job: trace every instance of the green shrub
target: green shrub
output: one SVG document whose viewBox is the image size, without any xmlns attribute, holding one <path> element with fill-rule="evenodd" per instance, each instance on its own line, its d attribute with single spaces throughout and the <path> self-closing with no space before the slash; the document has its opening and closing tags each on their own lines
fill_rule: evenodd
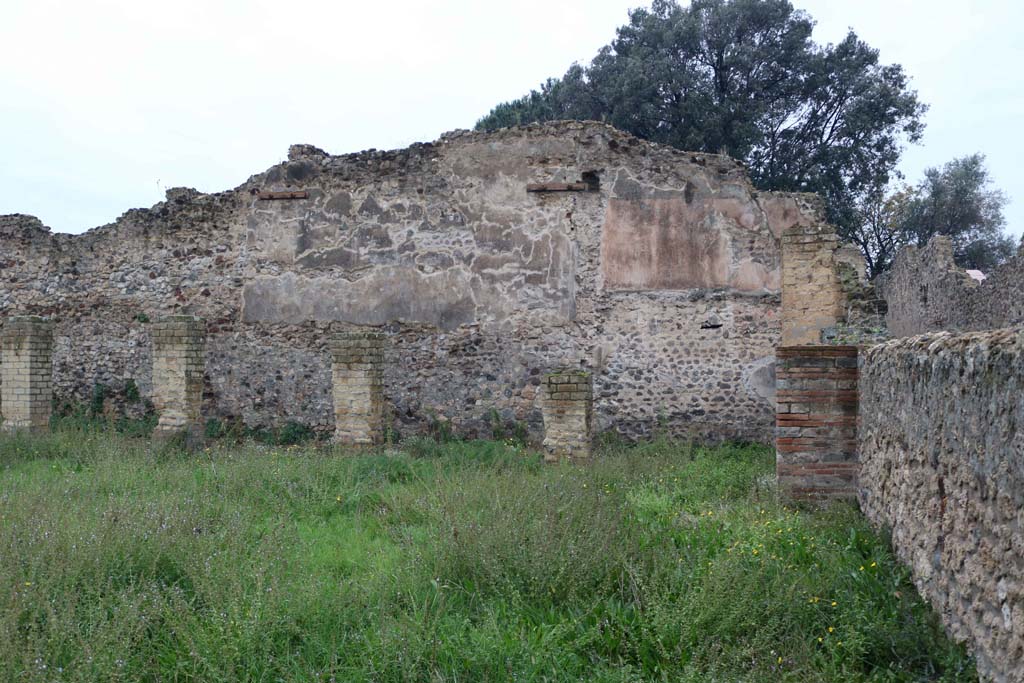
<svg viewBox="0 0 1024 683">
<path fill-rule="evenodd" d="M 104 403 L 109 394 L 109 388 L 104 384 L 97 382 L 93 384 L 89 405 L 89 413 L 91 417 L 101 416 L 104 412 Z"/>
<path fill-rule="evenodd" d="M 141 401 L 141 395 L 138 387 L 133 377 L 126 380 L 124 391 L 125 399 L 131 403 L 137 403 Z"/>
</svg>

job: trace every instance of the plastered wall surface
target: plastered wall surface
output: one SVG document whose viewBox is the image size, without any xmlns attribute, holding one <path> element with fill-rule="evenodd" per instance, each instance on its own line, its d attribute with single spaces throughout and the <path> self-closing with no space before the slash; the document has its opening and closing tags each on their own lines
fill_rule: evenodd
<svg viewBox="0 0 1024 683">
<path fill-rule="evenodd" d="M 447 418 L 460 434 L 489 433 L 488 416 L 494 409 L 502 420 L 520 420 L 539 433 L 541 376 L 553 368 L 577 367 L 594 373 L 594 426 L 634 437 L 649 435 L 656 426 L 701 438 L 771 440 L 774 411 L 773 352 L 781 337 L 780 294 L 782 275 L 779 240 L 786 227 L 825 231 L 819 210 L 807 202 L 753 190 L 741 165 L 725 157 L 690 154 L 640 141 L 602 124 L 561 122 L 485 133 L 457 132 L 404 150 L 331 156 L 311 146 L 293 146 L 288 159 L 229 191 L 210 195 L 176 188 L 154 208 L 129 211 L 113 223 L 78 235 L 52 234 L 36 219 L 20 215 L 0 217 L 0 309 L 7 315 L 33 313 L 55 320 L 54 385 L 57 401 L 87 401 L 98 382 L 117 392 L 131 379 L 144 399 L 152 397 L 150 321 L 169 314 L 198 315 L 207 321 L 203 414 L 269 427 L 292 420 L 326 431 L 333 429 L 329 336 L 351 329 L 379 328 L 388 336 L 384 380 L 389 423 L 400 431 L 418 431 L 430 416 Z M 260 192 L 288 190 L 308 193 L 303 199 L 262 200 Z M 585 190 L 527 192 L 528 186 L 570 183 Z"/>
<path fill-rule="evenodd" d="M 970 644 L 976 655 L 982 679 L 1006 683 L 1024 680 L 1024 328 L 1016 328 L 956 335 L 944 332 L 900 339 L 871 348 L 864 353 L 860 379 L 860 451 L 859 498 L 862 509 L 876 525 L 891 527 L 894 549 L 911 570 L 918 589 L 935 607 L 952 636 Z"/>
</svg>

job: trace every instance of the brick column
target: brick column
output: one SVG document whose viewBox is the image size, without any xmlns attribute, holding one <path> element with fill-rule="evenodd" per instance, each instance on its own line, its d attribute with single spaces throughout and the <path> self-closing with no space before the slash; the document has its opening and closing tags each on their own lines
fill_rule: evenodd
<svg viewBox="0 0 1024 683">
<path fill-rule="evenodd" d="M 335 442 L 350 445 L 375 445 L 384 441 L 384 407 L 383 386 L 384 350 L 385 338 L 383 334 L 375 332 L 360 332 L 335 335 L 329 342 L 332 359 L 332 388 L 335 416 Z"/>
<path fill-rule="evenodd" d="M 24 429 L 39 431 L 48 430 L 52 406 L 52 363 L 53 323 L 36 316 L 10 317 L 4 326 L 0 346 L 2 353 L 0 376 L 0 385 L 2 396 L 0 403 L 3 419 L 3 429 L 9 431 Z"/>
<path fill-rule="evenodd" d="M 564 457 L 572 461 L 586 461 L 591 457 L 592 379 L 590 373 L 583 371 L 564 370 L 551 373 L 545 377 L 542 409 L 545 431 L 543 445 L 546 462 L 556 462 Z"/>
<path fill-rule="evenodd" d="M 190 446 L 202 440 L 204 430 L 201 416 L 205 355 L 206 324 L 203 319 L 191 316 L 179 315 L 163 318 L 151 326 L 153 350 L 153 401 L 160 420 L 153 435 L 158 438 L 168 438 L 183 434 Z"/>
<path fill-rule="evenodd" d="M 778 347 L 776 372 L 777 402 L 777 472 L 780 489 L 785 496 L 795 500 L 823 501 L 836 498 L 855 499 L 859 464 L 857 445 L 858 383 L 858 348 L 849 346 Z"/>
</svg>

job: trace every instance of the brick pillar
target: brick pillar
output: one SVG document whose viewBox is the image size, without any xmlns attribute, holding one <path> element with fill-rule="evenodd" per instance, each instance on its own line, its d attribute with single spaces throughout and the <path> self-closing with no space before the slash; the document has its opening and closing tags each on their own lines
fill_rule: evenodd
<svg viewBox="0 0 1024 683">
<path fill-rule="evenodd" d="M 191 446 L 202 440 L 204 430 L 201 411 L 205 362 L 205 351 L 206 325 L 203 319 L 185 315 L 177 315 L 163 318 L 151 326 L 153 350 L 153 401 L 160 419 L 153 435 L 158 438 L 167 438 L 183 435 Z"/>
<path fill-rule="evenodd" d="M 591 458 L 592 378 L 589 372 L 565 370 L 551 373 L 545 377 L 542 409 L 545 431 L 543 445 L 546 462 L 555 462 L 565 457 L 573 461 L 584 461 Z"/>
<path fill-rule="evenodd" d="M 48 430 L 52 406 L 52 363 L 53 323 L 36 316 L 20 316 L 9 318 L 4 326 L 0 346 L 2 350 L 0 385 L 2 396 L 0 403 L 3 419 L 3 429 L 9 431 L 24 429 L 39 431 Z"/>
<path fill-rule="evenodd" d="M 859 464 L 857 445 L 858 384 L 858 348 L 849 346 L 778 347 L 776 372 L 777 402 L 777 421 L 776 436 L 778 481 L 783 495 L 795 500 L 823 501 L 836 498 L 855 499 Z"/>
<path fill-rule="evenodd" d="M 375 445 L 384 442 L 384 408 L 383 385 L 384 351 L 385 336 L 376 332 L 359 332 L 335 335 L 330 341 L 330 349 L 332 357 L 332 388 L 335 416 L 335 442 L 350 445 Z"/>
</svg>

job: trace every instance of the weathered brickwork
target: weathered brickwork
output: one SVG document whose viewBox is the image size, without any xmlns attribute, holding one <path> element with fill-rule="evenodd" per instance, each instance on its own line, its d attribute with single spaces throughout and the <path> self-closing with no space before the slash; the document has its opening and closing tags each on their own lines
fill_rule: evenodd
<svg viewBox="0 0 1024 683">
<path fill-rule="evenodd" d="M 983 282 L 978 282 L 955 264 L 952 244 L 946 237 L 936 236 L 923 248 L 908 246 L 899 252 L 891 269 L 881 279 L 880 289 L 888 305 L 887 325 L 893 336 L 909 336 L 935 331 L 976 331 L 1024 324 L 1024 242 L 1016 256 L 991 272 Z"/>
<path fill-rule="evenodd" d="M 330 342 L 332 361 L 332 386 L 335 420 L 334 440 L 338 443 L 350 445 L 375 445 L 384 442 L 384 354 L 385 336 L 379 333 L 365 332 L 336 335 Z"/>
<path fill-rule="evenodd" d="M 858 467 L 857 450 L 858 374 L 858 348 L 848 346 L 802 346 L 778 348 L 776 369 L 777 403 L 776 431 L 777 471 L 780 489 L 791 499 L 821 501 L 840 498 L 855 498 Z"/>
<path fill-rule="evenodd" d="M 1019 328 L 967 334 L 938 333 L 895 340 L 866 350 L 861 371 L 860 498 L 861 508 L 875 524 L 891 528 L 894 549 L 911 570 L 919 590 L 936 608 L 952 636 L 973 645 L 982 679 L 1004 683 L 1024 681 L 1024 328 Z"/>
<path fill-rule="evenodd" d="M 43 432 L 49 428 L 52 400 L 52 365 L 53 323 L 36 316 L 20 316 L 9 318 L 4 325 L 0 341 L 0 411 L 4 431 L 26 429 Z"/>
<path fill-rule="evenodd" d="M 835 231 L 820 218 L 814 220 L 812 216 L 824 214 L 820 199 L 813 195 L 792 195 L 782 206 L 778 224 L 785 226 L 781 236 L 782 260 L 782 346 L 817 345 L 821 343 L 822 331 L 832 328 L 845 319 L 845 298 L 840 278 L 838 254 L 842 257 L 841 246 Z"/>
<path fill-rule="evenodd" d="M 544 377 L 544 397 L 543 404 L 545 461 L 556 462 L 564 459 L 576 462 L 588 461 L 592 454 L 592 417 L 593 383 L 590 372 L 565 370 L 551 373 Z"/>
<path fill-rule="evenodd" d="M 97 383 L 109 388 L 112 402 L 134 384 L 144 400 L 153 398 L 151 321 L 168 314 L 197 314 L 209 322 L 204 415 L 267 427 L 295 421 L 327 433 L 334 425 L 328 340 L 335 333 L 362 326 L 384 327 L 397 362 L 385 368 L 385 397 L 392 427 L 405 434 L 422 431 L 434 415 L 463 435 L 489 435 L 492 409 L 504 420 L 524 422 L 536 439 L 541 435 L 541 374 L 551 367 L 583 367 L 595 376 L 594 426 L 642 439 L 661 423 L 673 434 L 705 440 L 771 440 L 774 410 L 772 366 L 780 337 L 781 233 L 788 227 L 830 233 L 815 205 L 805 197 L 755 192 L 742 165 L 722 156 L 687 153 L 642 141 L 599 123 L 557 122 L 485 133 L 458 132 L 402 150 L 333 156 L 309 146 L 294 146 L 288 159 L 230 191 L 210 195 L 178 188 L 152 209 L 129 211 L 113 223 L 79 235 L 51 234 L 32 216 L 0 216 L 0 310 L 55 318 L 55 393 L 59 403 L 88 401 Z M 570 192 L 527 192 L 528 184 L 581 183 L 588 189 Z M 302 198 L 263 202 L 261 191 L 304 191 Z"/>
<path fill-rule="evenodd" d="M 159 419 L 154 436 L 165 438 L 184 435 L 189 442 L 199 442 L 203 433 L 202 402 L 204 382 L 206 327 L 205 321 L 195 316 L 168 316 L 150 327 L 153 343 L 153 400 Z"/>
</svg>

